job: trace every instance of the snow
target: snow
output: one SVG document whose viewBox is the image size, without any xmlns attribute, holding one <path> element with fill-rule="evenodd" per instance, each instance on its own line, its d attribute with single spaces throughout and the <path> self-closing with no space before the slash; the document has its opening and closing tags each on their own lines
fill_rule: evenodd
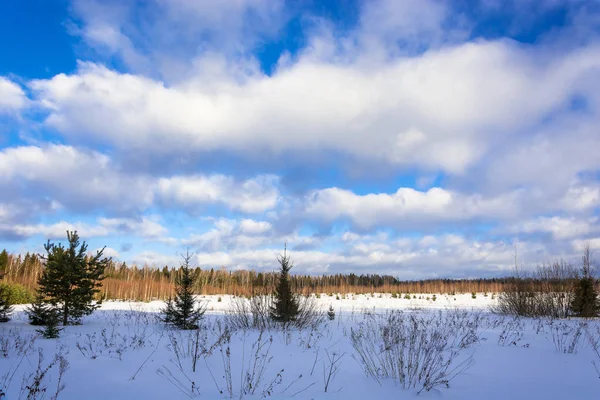
<svg viewBox="0 0 600 400">
<path fill-rule="evenodd" d="M 230 354 L 232 398 L 317 399 L 423 398 L 428 399 L 531 399 L 596 398 L 600 390 L 600 378 L 591 361 L 600 362 L 589 340 L 600 335 L 600 321 L 515 319 L 491 314 L 488 309 L 496 300 L 479 292 L 474 300 L 470 294 L 437 294 L 434 302 L 429 294 L 417 294 L 417 299 L 393 298 L 388 294 L 372 295 L 321 296 L 316 300 L 322 311 L 332 305 L 337 313 L 335 321 L 326 320 L 317 327 L 300 330 L 258 332 L 254 330 L 232 332 L 229 345 L 215 346 L 210 354 L 198 358 L 196 373 L 192 371 L 192 357 L 181 354 L 182 371 L 178 369 L 173 343 L 185 354 L 197 333 L 168 330 L 155 318 L 163 303 L 106 302 L 79 326 L 66 326 L 59 339 L 36 338 L 31 350 L 24 358 L 17 354 L 15 340 L 34 335 L 36 327 L 29 326 L 22 306 L 18 307 L 12 321 L 0 325 L 0 389 L 7 373 L 13 374 L 5 399 L 27 398 L 21 393 L 22 378 L 35 371 L 38 355 L 36 348 L 43 348 L 45 365 L 63 345 L 69 365 L 64 377 L 65 386 L 58 399 L 185 399 L 189 398 L 230 399 L 226 382 L 227 346 Z M 417 394 L 418 389 L 403 389 L 399 383 L 391 379 L 376 380 L 366 375 L 350 339 L 350 331 L 369 324 L 392 310 L 400 310 L 407 314 L 436 317 L 464 310 L 471 320 L 479 319 L 479 341 L 461 351 L 461 356 L 473 356 L 474 365 L 450 382 L 448 388 L 441 386 Z M 207 305 L 204 329 L 200 331 L 201 341 L 210 347 L 222 336 L 233 296 L 201 296 Z M 327 393 L 324 392 L 324 368 L 329 367 L 328 356 L 341 356 L 338 373 L 332 377 Z M 259 371 L 264 363 L 264 372 L 252 395 L 243 393 L 246 372 Z M 573 355 L 556 349 L 555 340 L 569 341 L 583 322 Z M 56 386 L 57 370 L 52 368 L 43 383 L 48 387 L 44 398 L 51 398 Z M 255 357 L 259 337 L 263 346 Z"/>
</svg>

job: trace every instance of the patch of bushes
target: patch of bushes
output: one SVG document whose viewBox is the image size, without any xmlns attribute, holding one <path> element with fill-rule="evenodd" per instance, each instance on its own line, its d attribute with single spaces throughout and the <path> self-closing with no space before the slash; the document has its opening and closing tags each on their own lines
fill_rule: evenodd
<svg viewBox="0 0 600 400">
<path fill-rule="evenodd" d="M 23 304 L 31 304 L 34 300 L 34 294 L 22 285 L 17 283 L 0 282 L 0 291 L 10 305 Z"/>
<path fill-rule="evenodd" d="M 403 389 L 416 389 L 420 392 L 428 391 L 439 386 L 449 386 L 450 381 L 467 370 L 473 363 L 472 352 L 467 349 L 479 341 L 479 319 L 460 312 L 436 313 L 414 313 L 390 312 L 384 315 L 366 314 L 364 320 L 359 322 L 357 327 L 351 329 L 351 341 L 355 351 L 354 355 L 361 365 L 366 375 L 380 383 L 384 379 L 393 378 Z"/>
</svg>

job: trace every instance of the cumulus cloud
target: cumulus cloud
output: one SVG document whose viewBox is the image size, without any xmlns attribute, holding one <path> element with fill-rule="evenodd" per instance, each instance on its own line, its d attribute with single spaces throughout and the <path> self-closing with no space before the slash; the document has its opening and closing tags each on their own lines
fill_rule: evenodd
<svg viewBox="0 0 600 400">
<path fill-rule="evenodd" d="M 0 187 L 5 188 L 0 195 L 0 200 L 14 200 L 16 192 L 24 197 L 42 200 L 49 195 L 57 203 L 71 211 L 86 212 L 96 209 L 131 212 L 142 212 L 152 205 L 158 202 L 166 207 L 198 207 L 203 205 L 219 203 L 236 210 L 247 212 L 259 212 L 274 207 L 278 199 L 277 178 L 273 176 L 261 176 L 245 180 L 239 180 L 229 176 L 215 175 L 172 176 L 163 178 L 142 174 L 135 174 L 120 170 L 113 160 L 107 155 L 94 151 L 88 151 L 65 145 L 48 145 L 43 147 L 33 146 L 10 147 L 0 151 Z"/>
<path fill-rule="evenodd" d="M 24 108 L 27 104 L 28 100 L 21 86 L 5 77 L 0 76 L 0 114 L 5 113 L 14 113 Z"/>
<path fill-rule="evenodd" d="M 466 20 L 454 17 L 452 11 L 450 3 L 434 0 L 406 0 L 402 1 L 388 0 L 363 1 L 361 7 L 359 27 L 355 33 L 363 46 L 372 50 L 374 48 L 386 53 L 397 54 L 420 52 L 422 48 L 436 47 L 444 43 L 462 41 L 468 36 L 469 28 Z"/>
<path fill-rule="evenodd" d="M 528 234 L 541 232 L 551 234 L 554 239 L 560 240 L 587 236 L 592 233 L 596 233 L 600 232 L 599 217 L 592 217 L 583 219 L 579 219 L 574 217 L 563 217 L 555 216 L 553 217 L 540 217 L 517 224 L 511 225 L 508 230 L 511 234 Z"/>
<path fill-rule="evenodd" d="M 318 249 L 304 250 L 290 250 L 295 273 L 322 274 L 348 273 L 352 272 L 388 274 L 404 279 L 413 279 L 434 278 L 442 276 L 473 277 L 507 275 L 513 267 L 514 250 L 512 245 L 501 241 L 472 241 L 460 236 L 452 235 L 430 236 L 428 240 L 416 239 L 404 239 L 398 240 L 375 235 L 355 235 L 354 239 L 344 247 L 335 246 L 326 251 Z M 224 267 L 228 269 L 254 268 L 261 271 L 273 271 L 277 269 L 277 256 L 282 250 L 277 247 L 254 249 L 241 246 L 225 250 L 200 248 L 195 253 L 195 263 L 203 268 L 217 268 Z M 176 258 L 152 252 L 143 252 L 133 257 L 137 262 L 154 265 L 177 262 Z M 523 262 L 534 263 L 538 260 L 539 252 L 543 247 L 533 242 L 520 255 Z"/>
<path fill-rule="evenodd" d="M 532 50 L 509 41 L 485 42 L 481 41 L 428 52 L 420 57 L 402 58 L 377 63 L 372 67 L 310 60 L 308 56 L 270 76 L 250 76 L 246 82 L 238 83 L 230 77 L 218 77 L 215 88 L 197 87 L 192 83 L 172 86 L 137 75 L 122 74 L 97 64 L 83 63 L 74 75 L 60 74 L 49 80 L 38 80 L 30 83 L 35 95 L 48 109 L 47 125 L 55 128 L 68 138 L 80 142 L 98 141 L 119 149 L 136 148 L 151 152 L 174 151 L 194 151 L 200 153 L 224 149 L 242 155 L 257 155 L 266 151 L 276 154 L 287 152 L 336 151 L 362 160 L 387 162 L 391 165 L 412 166 L 461 174 L 488 152 L 495 143 L 504 142 L 524 127 L 530 126 L 558 108 L 565 106 L 574 94 L 592 95 L 586 84 L 591 78 L 589 72 L 600 66 L 600 50 L 594 46 L 559 57 L 552 56 L 550 51 Z M 212 76 L 203 76 L 203 81 L 214 80 Z"/>
<path fill-rule="evenodd" d="M 108 257 L 112 258 L 116 260 L 119 259 L 120 255 L 120 253 L 116 250 L 112 248 L 108 247 L 105 247 L 103 251 L 103 257 Z M 102 248 L 99 248 L 93 253 L 96 254 L 96 252 L 102 250 Z"/>
<path fill-rule="evenodd" d="M 73 223 L 64 221 L 48 224 L 10 224 L 2 223 L 0 218 L 0 235 L 11 238 L 25 239 L 31 237 L 40 236 L 46 239 L 64 239 L 67 231 L 77 231 L 80 236 L 86 238 L 103 237 L 117 234 L 120 235 L 132 235 L 143 238 L 156 238 L 161 237 L 167 234 L 168 230 L 157 221 L 144 217 L 139 219 L 129 218 L 105 218 L 99 217 L 95 224 L 76 222 Z"/>
<path fill-rule="evenodd" d="M 278 192 L 277 187 L 278 178 L 274 176 L 262 176 L 241 182 L 231 177 L 220 175 L 214 175 L 209 177 L 203 176 L 179 176 L 159 179 L 156 185 L 156 192 L 161 201 L 165 203 L 173 203 L 184 207 L 210 203 L 222 203 L 232 209 L 248 213 L 262 212 L 275 207 L 278 199 Z"/>
<path fill-rule="evenodd" d="M 229 2 L 172 0 L 124 1 L 73 0 L 73 18 L 71 32 L 80 37 L 92 48 L 106 58 L 116 56 L 123 60 L 126 66 L 132 71 L 157 76 L 172 81 L 178 81 L 189 76 L 206 54 L 216 52 L 232 56 L 244 54 L 258 46 L 264 38 L 274 37 L 288 18 L 284 8 L 284 2 L 279 0 L 238 0 Z"/>
<path fill-rule="evenodd" d="M 268 69 L 257 54 L 278 42 L 294 11 L 290 3 L 266 0 L 207 1 L 119 1 L 74 0 L 69 30 L 87 47 L 75 70 L 24 84 L 0 77 L 0 113 L 14 114 L 34 103 L 36 114 L 19 128 L 39 131 L 63 144 L 13 145 L 0 149 L 0 237 L 18 240 L 35 236 L 62 238 L 65 230 L 78 229 L 83 236 L 110 238 L 128 236 L 121 252 L 145 264 L 177 264 L 180 258 L 148 251 L 130 255 L 129 248 L 141 249 L 136 240 L 151 241 L 178 254 L 180 245 L 195 248 L 199 265 L 274 269 L 278 250 L 286 241 L 297 258 L 298 271 L 315 273 L 359 271 L 393 273 L 406 278 L 503 274 L 513 266 L 512 237 L 523 240 L 523 259 L 533 263 L 560 256 L 572 257 L 585 241 L 598 242 L 600 146 L 597 129 L 600 122 L 600 41 L 582 7 L 559 0 L 539 5 L 534 1 L 506 2 L 486 1 L 469 11 L 453 9 L 456 3 L 432 0 L 380 0 L 361 2 L 351 26 L 340 26 L 323 15 L 302 15 L 296 48 L 286 49 Z M 566 26 L 553 27 L 528 44 L 498 34 L 482 35 L 476 21 L 504 13 L 498 29 L 526 34 L 537 10 L 544 12 L 563 6 Z M 289 171 L 302 171 L 303 190 L 295 190 Z M 205 214 L 199 228 L 189 226 L 189 217 Z"/>
<path fill-rule="evenodd" d="M 43 198 L 48 196 L 72 211 L 86 212 L 103 207 L 125 211 L 144 208 L 152 202 L 152 196 L 148 189 L 149 179 L 142 176 L 134 177 L 116 170 L 108 156 L 95 151 L 81 150 L 71 146 L 50 144 L 43 146 L 23 146 L 6 148 L 0 151 L 0 187 L 5 188 L 0 198 L 13 199 L 17 193 L 24 198 Z"/>
<path fill-rule="evenodd" d="M 314 191 L 305 198 L 304 211 L 307 217 L 325 221 L 334 221 L 340 218 L 348 218 L 358 227 L 362 229 L 370 229 L 383 226 L 406 227 L 424 226 L 428 223 L 433 222 L 440 224 L 450 221 L 458 221 L 467 222 L 473 219 L 504 219 L 514 216 L 517 212 L 519 193 L 511 193 L 495 198 L 485 198 L 480 195 L 466 195 L 437 187 L 424 191 L 404 187 L 391 194 L 383 193 L 377 193 L 358 195 L 351 191 L 337 188 L 332 188 Z"/>
</svg>

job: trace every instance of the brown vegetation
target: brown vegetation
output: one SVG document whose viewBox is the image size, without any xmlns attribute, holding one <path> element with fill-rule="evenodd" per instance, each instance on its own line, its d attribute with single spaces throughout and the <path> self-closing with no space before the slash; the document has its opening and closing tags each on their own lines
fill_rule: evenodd
<svg viewBox="0 0 600 400">
<path fill-rule="evenodd" d="M 445 279 L 414 281 L 400 281 L 390 276 L 372 275 L 339 274 L 318 276 L 300 275 L 290 275 L 293 291 L 300 293 L 395 293 L 399 294 L 416 293 L 501 293 L 514 286 L 516 278 L 477 279 L 463 279 L 459 280 Z M 148 301 L 158 299 L 166 299 L 173 295 L 175 277 L 178 273 L 178 269 L 165 266 L 164 268 L 130 266 L 123 263 L 111 262 L 105 271 L 105 279 L 99 295 L 104 299 L 114 299 Z M 278 278 L 277 272 L 259 272 L 251 270 L 202 269 L 197 267 L 194 271 L 196 279 L 195 293 L 204 295 L 221 294 L 230 294 L 249 297 L 253 295 L 272 293 Z M 4 280 L 21 284 L 32 292 L 36 290 L 38 280 L 44 268 L 43 261 L 36 255 L 28 254 L 21 256 L 9 254 L 4 273 Z M 560 281 L 553 283 L 549 281 L 539 282 L 535 279 L 527 279 L 522 281 L 545 291 L 554 291 L 566 282 Z"/>
</svg>

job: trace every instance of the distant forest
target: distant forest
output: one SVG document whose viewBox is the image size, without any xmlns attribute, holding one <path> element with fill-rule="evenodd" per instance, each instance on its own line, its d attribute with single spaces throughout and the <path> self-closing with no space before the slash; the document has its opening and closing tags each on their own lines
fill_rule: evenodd
<svg viewBox="0 0 600 400">
<path fill-rule="evenodd" d="M 432 279 L 416 281 L 401 281 L 391 276 L 372 274 L 340 274 L 315 276 L 295 274 L 291 276 L 292 287 L 298 293 L 390 293 L 394 294 L 429 293 L 501 293 L 516 278 L 472 279 Z M 160 268 L 146 266 L 140 267 L 122 262 L 111 262 L 105 272 L 105 277 L 100 295 L 104 299 L 113 299 L 147 301 L 162 299 L 166 299 L 173 295 L 174 281 L 180 269 L 167 266 Z M 272 293 L 277 279 L 277 272 L 258 272 L 251 270 L 228 271 L 224 268 L 218 269 L 209 269 L 195 268 L 196 285 L 195 292 L 199 294 L 229 294 L 243 296 L 251 296 Z M 44 267 L 43 261 L 37 254 L 13 255 L 4 250 L 0 255 L 0 271 L 4 282 L 22 284 L 29 292 L 34 292 Z"/>
</svg>

